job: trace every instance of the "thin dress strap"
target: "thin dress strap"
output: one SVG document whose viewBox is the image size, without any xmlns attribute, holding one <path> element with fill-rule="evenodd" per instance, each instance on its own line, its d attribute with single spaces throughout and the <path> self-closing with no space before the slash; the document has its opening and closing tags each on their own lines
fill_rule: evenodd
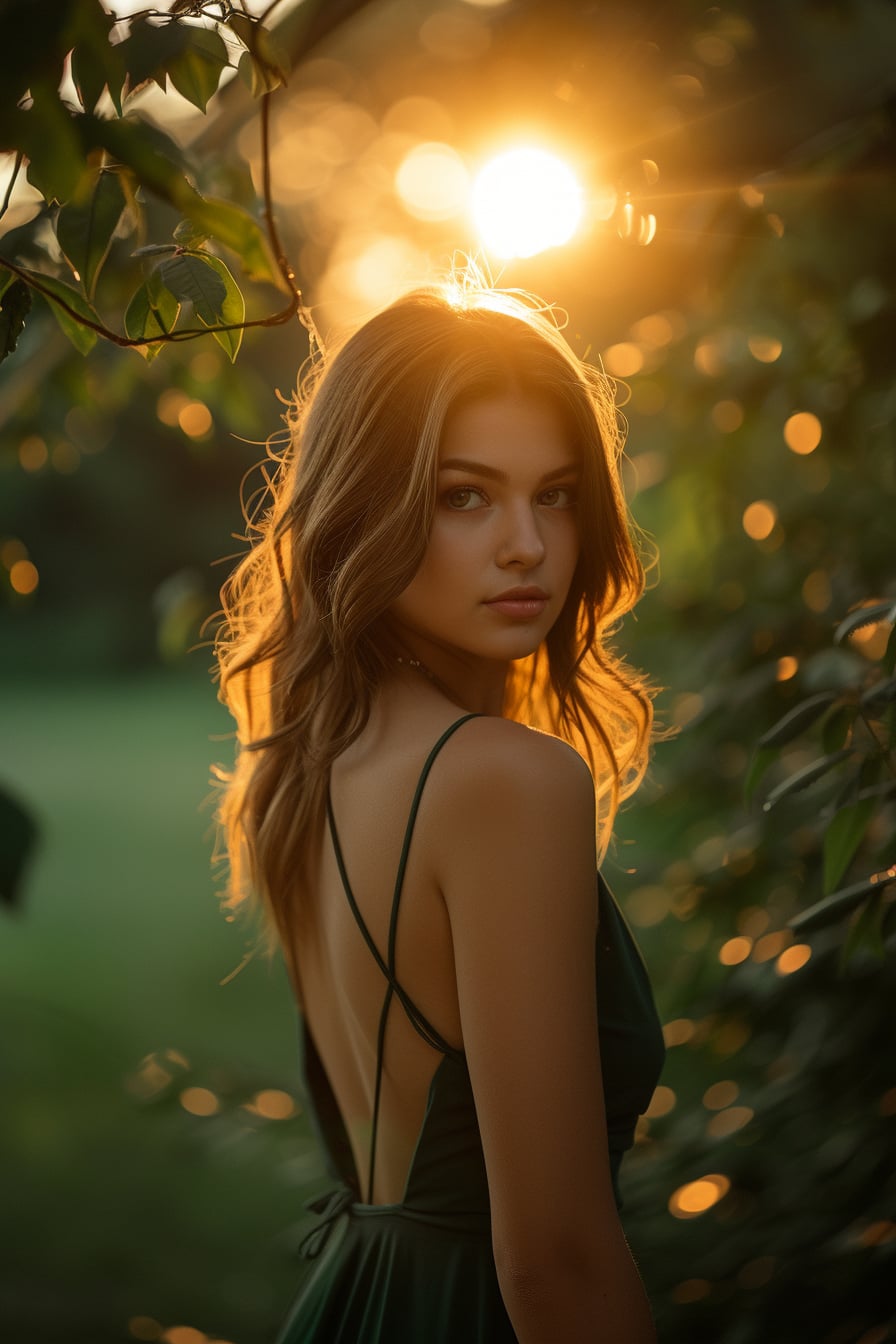
<svg viewBox="0 0 896 1344">
<path fill-rule="evenodd" d="M 386 1027 L 393 995 L 399 1000 L 412 1026 L 431 1047 L 443 1054 L 457 1057 L 460 1053 L 449 1044 L 427 1020 L 396 979 L 395 964 L 398 912 L 414 827 L 424 787 L 433 764 L 441 748 L 461 725 L 478 715 L 471 713 L 463 716 L 448 727 L 432 748 L 424 764 L 413 798 L 404 837 L 393 895 L 388 937 L 387 960 L 383 958 L 366 925 L 351 888 L 337 831 L 329 790 L 326 799 L 327 815 L 338 869 L 347 899 L 357 924 L 376 962 L 388 982 L 380 1015 L 377 1040 L 377 1058 L 368 1179 L 368 1201 L 372 1200 L 374 1170 Z"/>
</svg>

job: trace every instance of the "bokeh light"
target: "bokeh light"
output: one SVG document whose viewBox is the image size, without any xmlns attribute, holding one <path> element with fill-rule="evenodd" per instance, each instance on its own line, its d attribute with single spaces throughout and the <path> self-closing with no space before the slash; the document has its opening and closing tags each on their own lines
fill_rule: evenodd
<svg viewBox="0 0 896 1344">
<path fill-rule="evenodd" d="M 610 346 L 604 351 L 602 362 L 607 373 L 614 377 L 625 378 L 635 375 L 643 368 L 644 358 L 640 348 L 632 342 L 621 342 Z"/>
<path fill-rule="evenodd" d="M 177 418 L 178 425 L 184 434 L 191 438 L 196 439 L 202 438 L 209 434 L 213 423 L 210 409 L 201 401 L 190 401 L 179 410 Z"/>
<path fill-rule="evenodd" d="M 179 1098 L 181 1106 L 191 1114 L 205 1117 L 217 1113 L 220 1108 L 220 1103 L 216 1095 L 209 1089 L 201 1087 L 194 1086 L 183 1089 Z"/>
<path fill-rule="evenodd" d="M 748 347 L 752 355 L 758 362 L 767 363 L 774 363 L 780 356 L 783 348 L 782 343 L 778 338 L 760 334 L 753 334 L 748 337 Z"/>
<path fill-rule="evenodd" d="M 474 221 L 485 248 L 505 259 L 530 257 L 546 249 L 564 244 L 572 237 L 582 217 L 583 201 L 581 186 L 569 166 L 556 156 L 541 149 L 522 147 L 500 154 L 482 168 L 474 183 L 471 202 Z"/>
<path fill-rule="evenodd" d="M 737 936 L 726 941 L 719 951 L 719 960 L 723 965 L 734 966 L 746 960 L 750 955 L 752 948 L 752 940 L 744 936 Z"/>
<path fill-rule="evenodd" d="M 777 511 L 774 505 L 766 499 L 752 502 L 744 511 L 742 521 L 744 530 L 749 537 L 754 540 L 763 540 L 769 537 L 773 530 L 777 521 Z"/>
<path fill-rule="evenodd" d="M 812 954 L 811 946 L 805 944 L 796 944 L 782 951 L 777 960 L 775 969 L 780 976 L 791 974 L 805 966 L 810 959 Z"/>
<path fill-rule="evenodd" d="M 819 418 L 810 412 L 799 412 L 790 416 L 784 425 L 784 437 L 788 447 L 795 453 L 799 455 L 807 455 L 813 452 L 818 446 L 822 437 L 822 427 Z"/>
<path fill-rule="evenodd" d="M 37 568 L 29 559 L 18 559 L 11 566 L 9 572 L 9 582 L 14 591 L 20 595 L 25 596 L 29 595 L 35 591 L 39 582 L 39 574 Z"/>
<path fill-rule="evenodd" d="M 467 170 L 460 156 L 450 145 L 436 142 L 426 142 L 415 147 L 405 156 L 396 173 L 395 184 L 398 195 L 406 210 L 415 217 L 424 220 L 439 220 L 449 218 L 459 213 L 463 208 L 469 192 L 469 179 Z"/>
<path fill-rule="evenodd" d="M 26 436 L 21 442 L 18 451 L 19 462 L 23 470 L 30 472 L 38 471 L 47 463 L 49 455 L 46 443 L 43 438 L 35 434 Z"/>
<path fill-rule="evenodd" d="M 699 1179 L 681 1186 L 671 1196 L 668 1204 L 669 1210 L 675 1217 L 685 1219 L 699 1216 L 720 1201 L 730 1190 L 730 1179 L 723 1174 L 711 1173 Z"/>
</svg>

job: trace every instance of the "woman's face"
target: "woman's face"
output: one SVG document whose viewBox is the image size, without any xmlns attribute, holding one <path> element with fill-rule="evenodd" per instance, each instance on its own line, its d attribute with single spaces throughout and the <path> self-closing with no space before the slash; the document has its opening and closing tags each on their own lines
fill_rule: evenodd
<svg viewBox="0 0 896 1344">
<path fill-rule="evenodd" d="M 413 638 L 410 646 L 424 661 L 439 649 L 469 658 L 508 661 L 530 655 L 540 645 L 564 607 L 580 549 L 576 496 L 580 474 L 580 459 L 556 410 L 544 399 L 506 394 L 468 402 L 449 415 L 440 447 L 436 506 L 426 552 L 416 576 L 390 609 L 395 627 Z"/>
</svg>

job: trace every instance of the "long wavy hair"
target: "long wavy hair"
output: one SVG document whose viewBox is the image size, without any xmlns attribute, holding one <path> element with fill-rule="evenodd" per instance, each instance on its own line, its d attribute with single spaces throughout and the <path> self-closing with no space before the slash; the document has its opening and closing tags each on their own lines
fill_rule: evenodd
<svg viewBox="0 0 896 1344">
<path fill-rule="evenodd" d="M 471 288 L 413 290 L 368 321 L 335 351 L 317 357 L 286 417 L 289 444 L 281 454 L 269 447 L 263 495 L 249 522 L 249 548 L 221 589 L 223 611 L 215 642 L 220 695 L 238 724 L 235 767 L 218 770 L 220 856 L 229 862 L 225 904 L 236 908 L 251 894 L 261 899 L 272 949 L 278 937 L 286 949 L 302 927 L 305 862 L 322 823 L 330 766 L 364 728 L 375 692 L 394 663 L 381 618 L 419 570 L 435 506 L 438 451 L 447 415 L 462 402 L 511 392 L 543 400 L 556 410 L 581 455 L 580 555 L 565 608 L 538 651 L 511 665 L 504 707 L 509 717 L 556 734 L 576 746 L 589 759 L 597 785 L 599 848 L 603 853 L 617 806 L 638 785 L 646 767 L 652 724 L 651 689 L 608 646 L 611 630 L 643 592 L 644 573 L 618 476 L 624 435 L 611 381 L 573 354 L 550 310 L 516 292 Z"/>
</svg>

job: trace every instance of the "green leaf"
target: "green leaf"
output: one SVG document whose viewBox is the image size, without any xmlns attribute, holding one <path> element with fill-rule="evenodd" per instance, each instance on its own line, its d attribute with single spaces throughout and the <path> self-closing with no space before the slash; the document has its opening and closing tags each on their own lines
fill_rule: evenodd
<svg viewBox="0 0 896 1344">
<path fill-rule="evenodd" d="M 0 363 L 16 349 L 17 341 L 24 328 L 26 319 L 32 304 L 30 287 L 20 279 L 16 278 L 6 287 L 0 302 Z"/>
<path fill-rule="evenodd" d="M 834 639 L 836 643 L 840 643 L 851 634 L 862 627 L 880 620 L 896 621 L 896 603 L 890 600 L 875 603 L 858 608 L 847 616 L 838 626 L 835 632 Z"/>
<path fill-rule="evenodd" d="M 283 287 L 283 281 L 271 257 L 265 234 L 256 220 L 245 210 L 227 201 L 203 198 L 183 174 L 184 160 L 183 154 L 173 140 L 158 129 L 126 118 L 119 121 L 106 121 L 92 118 L 88 128 L 92 142 L 103 147 L 117 159 L 132 169 L 144 187 L 176 207 L 190 222 L 197 232 L 212 237 L 239 255 L 244 270 L 250 279 L 266 281 Z"/>
<path fill-rule="evenodd" d="M 746 802 L 751 799 L 762 776 L 770 765 L 779 755 L 777 748 L 769 747 L 759 747 L 755 751 L 744 781 L 744 796 Z"/>
<path fill-rule="evenodd" d="M 199 230 L 190 220 L 181 220 L 175 228 L 173 234 L 175 242 L 179 247 L 187 249 L 196 249 L 206 242 L 209 235 L 203 231 Z"/>
<path fill-rule="evenodd" d="M 885 672 L 892 676 L 896 670 L 896 625 L 894 625 L 894 629 L 891 631 L 882 663 Z"/>
<path fill-rule="evenodd" d="M 32 88 L 32 106 L 14 118 L 13 132 L 16 147 L 21 149 L 29 161 L 27 177 L 48 202 L 69 200 L 75 195 L 88 166 L 73 123 L 74 119 L 62 103 L 55 87 L 41 84 Z"/>
<path fill-rule="evenodd" d="M 126 70 L 127 94 L 131 95 L 148 82 L 155 81 L 164 92 L 167 81 L 166 68 L 171 61 L 175 61 L 190 41 L 190 31 L 187 25 L 176 21 L 152 22 L 142 14 L 131 19 L 129 36 L 119 45 L 118 50 Z"/>
<path fill-rule="evenodd" d="M 98 274 L 108 255 L 112 240 L 127 205 L 127 199 L 121 185 L 119 173 L 116 169 L 102 169 L 97 176 L 87 200 L 73 202 L 61 208 L 57 221 L 57 238 L 63 253 L 89 296 L 93 295 Z"/>
<path fill-rule="evenodd" d="M 869 823 L 875 811 L 875 800 L 871 798 L 847 805 L 838 811 L 825 832 L 823 845 L 824 867 L 823 890 L 827 893 L 831 892 L 842 878 L 864 837 Z"/>
<path fill-rule="evenodd" d="M 82 355 L 87 355 L 96 343 L 99 334 L 52 300 L 51 294 L 62 300 L 79 316 L 94 322 L 99 322 L 97 313 L 80 292 L 57 278 L 37 271 L 26 271 L 27 277 L 36 281 L 42 288 L 42 295 L 47 301 L 65 335 Z"/>
<path fill-rule="evenodd" d="M 245 210 L 227 201 L 200 197 L 197 192 L 194 199 L 181 205 L 185 213 L 193 224 L 232 250 L 239 256 L 244 271 L 251 280 L 267 281 L 282 287 L 283 281 L 271 257 L 266 237 L 258 222 Z"/>
<path fill-rule="evenodd" d="M 862 709 L 874 713 L 882 712 L 886 707 L 896 701 L 896 677 L 892 677 L 879 682 L 867 690 L 861 697 L 860 704 Z"/>
<path fill-rule="evenodd" d="M 240 58 L 238 68 L 240 76 L 255 97 L 271 92 L 287 82 L 288 57 L 284 49 L 267 29 L 258 21 L 243 13 L 235 12 L 228 17 L 228 25 L 247 49 Z"/>
<path fill-rule="evenodd" d="M 243 331 L 236 325 L 245 322 L 245 300 L 226 264 L 217 257 L 208 257 L 208 261 L 217 272 L 225 287 L 226 296 L 220 312 L 221 323 L 237 329 L 226 331 L 212 331 L 213 337 L 234 363 L 242 343 Z"/>
<path fill-rule="evenodd" d="M 758 747 L 779 747 L 791 741 L 821 716 L 837 699 L 837 693 L 833 691 L 825 691 L 812 696 L 796 705 L 760 737 Z"/>
<path fill-rule="evenodd" d="M 160 263 L 158 274 L 163 284 L 180 302 L 190 302 L 198 319 L 210 327 L 220 320 L 227 295 L 226 287 L 216 268 L 211 264 L 213 259 L 205 254 L 182 253 Z"/>
<path fill-rule="evenodd" d="M 845 745 L 856 716 L 857 711 L 854 705 L 845 704 L 835 708 L 825 719 L 822 726 L 822 746 L 824 751 L 828 753 L 838 750 Z"/>
<path fill-rule="evenodd" d="M 160 128 L 127 116 L 120 119 L 104 119 L 86 115 L 78 121 L 86 150 L 103 149 L 116 160 L 132 169 L 141 186 L 177 207 L 181 198 L 198 197 L 198 193 L 184 175 L 188 164 L 182 148 Z"/>
<path fill-rule="evenodd" d="M 93 111 L 103 92 L 107 88 L 118 116 L 122 113 L 121 99 L 126 70 L 119 45 L 114 45 L 108 40 L 116 19 L 98 5 L 79 3 L 71 7 L 65 31 L 65 44 L 71 51 L 71 72 L 84 112 Z"/>
<path fill-rule="evenodd" d="M 882 920 L 883 906 L 879 898 L 871 895 L 857 911 L 851 923 L 840 954 L 839 967 L 842 974 L 852 957 L 865 947 L 881 958 L 884 954 L 882 931 Z"/>
<path fill-rule="evenodd" d="M 16 278 L 14 272 L 0 266 L 0 299 Z"/>
<path fill-rule="evenodd" d="M 803 932 L 827 926 L 843 918 L 854 909 L 873 892 L 883 891 L 896 880 L 896 871 L 890 869 L 847 887 L 826 897 L 790 920 L 788 925 L 796 931 Z"/>
<path fill-rule="evenodd" d="M 241 324 L 245 319 L 245 303 L 241 292 L 224 262 L 208 254 L 185 254 L 160 263 L 158 273 L 161 281 L 178 298 L 192 303 L 195 315 L 201 323 L 211 328 Z M 242 339 L 242 330 L 222 331 L 212 329 L 212 335 L 233 361 L 238 353 Z"/>
<path fill-rule="evenodd" d="M 180 304 L 174 295 L 163 284 L 157 272 L 153 271 L 142 286 L 133 295 L 125 315 L 125 333 L 132 340 L 158 335 L 166 335 L 173 330 L 180 312 Z M 133 347 L 150 362 L 162 350 L 162 342 L 149 345 Z"/>
<path fill-rule="evenodd" d="M 772 790 L 763 805 L 763 810 L 768 811 L 785 797 L 807 787 L 822 777 L 851 755 L 851 751 L 845 748 L 818 759 L 789 776 Z"/>
<path fill-rule="evenodd" d="M 210 98 L 217 90 L 223 70 L 229 65 L 228 50 L 220 35 L 213 30 L 194 27 L 188 27 L 189 40 L 181 52 L 167 63 L 166 68 L 169 79 L 179 94 L 204 113 Z"/>
</svg>

